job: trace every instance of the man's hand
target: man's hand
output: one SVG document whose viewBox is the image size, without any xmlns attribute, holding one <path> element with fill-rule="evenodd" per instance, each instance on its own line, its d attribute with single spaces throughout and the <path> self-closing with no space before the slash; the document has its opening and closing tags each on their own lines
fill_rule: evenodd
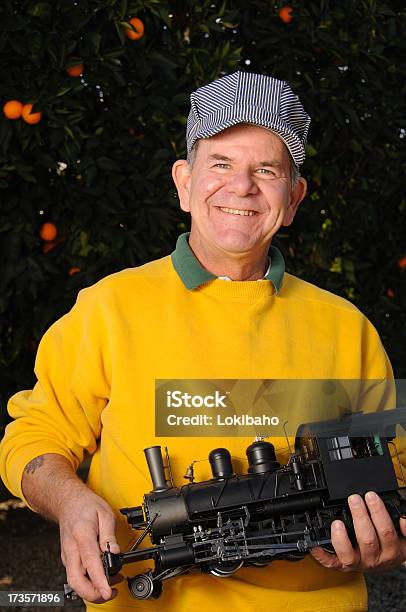
<svg viewBox="0 0 406 612">
<path fill-rule="evenodd" d="M 115 517 L 111 508 L 102 498 L 97 495 L 76 476 L 69 461 L 61 455 L 50 453 L 34 458 L 25 468 L 22 481 L 23 492 L 31 506 L 39 513 L 58 522 L 60 527 L 61 551 L 62 561 L 66 569 L 69 585 L 81 597 L 93 603 L 102 603 L 115 597 L 118 591 L 111 588 L 104 573 L 101 557 L 101 553 L 106 550 L 108 541 L 112 552 L 116 553 L 120 552 L 115 535 Z M 122 577 L 117 575 L 112 581 L 117 584 Z"/>
<path fill-rule="evenodd" d="M 117 593 L 116 589 L 112 589 L 106 578 L 101 559 L 101 552 L 105 551 L 109 541 L 111 551 L 115 553 L 121 552 L 115 536 L 115 517 L 109 505 L 101 498 L 86 488 L 86 491 L 76 492 L 66 504 L 59 516 L 62 561 L 66 569 L 68 583 L 80 597 L 94 603 L 102 603 L 114 598 Z"/>
<path fill-rule="evenodd" d="M 396 567 L 406 560 L 406 519 L 400 519 L 400 529 L 403 537 L 399 537 L 383 502 L 375 492 L 368 492 L 365 496 L 366 505 L 360 495 L 352 495 L 347 499 L 351 512 L 358 546 L 353 548 L 343 522 L 338 520 L 333 522 L 331 528 L 331 538 L 336 554 L 329 553 L 318 546 L 311 551 L 312 556 L 325 567 L 340 570 L 344 572 L 356 571 L 361 572 L 386 571 Z"/>
</svg>

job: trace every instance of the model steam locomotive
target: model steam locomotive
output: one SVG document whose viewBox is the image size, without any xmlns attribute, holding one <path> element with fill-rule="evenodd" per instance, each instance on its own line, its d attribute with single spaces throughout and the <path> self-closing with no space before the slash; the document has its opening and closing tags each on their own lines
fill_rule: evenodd
<svg viewBox="0 0 406 612">
<path fill-rule="evenodd" d="M 213 449 L 209 456 L 213 478 L 204 482 L 194 482 L 193 465 L 189 466 L 186 477 L 190 482 L 180 487 L 174 487 L 167 449 L 167 464 L 164 468 L 160 446 L 152 446 L 144 450 L 153 483 L 153 490 L 144 496 L 143 506 L 120 509 L 133 529 L 143 530 L 129 552 L 114 554 L 108 549 L 102 556 L 107 578 L 116 574 L 125 563 L 148 559 L 154 560 L 154 569 L 128 579 L 128 585 L 132 596 L 138 599 L 158 598 L 162 591 L 162 581 L 197 568 L 218 577 L 230 576 L 243 566 L 261 567 L 279 559 L 294 561 L 302 559 L 314 546 L 322 546 L 332 551 L 330 528 L 333 519 L 343 520 L 354 544 L 355 536 L 347 500 L 349 494 L 374 490 L 380 495 L 398 531 L 400 517 L 406 513 L 405 485 L 399 488 L 388 444 L 393 444 L 398 423 L 406 430 L 406 407 L 393 410 L 366 414 L 357 413 L 335 420 L 301 425 L 297 432 L 294 449 L 286 465 L 279 465 L 273 445 L 263 439 L 256 439 L 247 449 L 248 473 L 243 475 L 234 474 L 229 450 L 222 448 Z M 148 533 L 153 546 L 138 548 Z M 402 470 L 395 445 L 394 456 Z"/>
</svg>

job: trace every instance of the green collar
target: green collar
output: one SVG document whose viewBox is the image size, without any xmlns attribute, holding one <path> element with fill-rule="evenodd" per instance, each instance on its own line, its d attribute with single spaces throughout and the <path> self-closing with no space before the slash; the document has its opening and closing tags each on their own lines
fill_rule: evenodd
<svg viewBox="0 0 406 612">
<path fill-rule="evenodd" d="M 195 256 L 188 243 L 189 231 L 180 235 L 178 238 L 175 250 L 171 254 L 172 263 L 176 271 L 187 289 L 192 290 L 209 281 L 216 279 L 217 277 L 202 266 Z M 264 278 L 271 281 L 275 289 L 275 293 L 278 294 L 281 288 L 282 283 L 285 270 L 285 264 L 283 256 L 278 248 L 271 245 L 269 253 L 271 258 L 271 267 L 269 272 Z"/>
</svg>

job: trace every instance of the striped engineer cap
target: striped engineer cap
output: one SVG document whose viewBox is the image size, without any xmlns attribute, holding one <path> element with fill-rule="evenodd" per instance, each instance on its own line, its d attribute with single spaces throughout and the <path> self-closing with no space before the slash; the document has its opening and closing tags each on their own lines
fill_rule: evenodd
<svg viewBox="0 0 406 612">
<path fill-rule="evenodd" d="M 199 88 L 190 95 L 191 107 L 187 122 L 186 138 L 188 155 L 197 139 L 208 138 L 231 126 L 241 123 L 248 123 L 269 129 L 277 134 L 285 143 L 296 165 L 301 165 L 305 158 L 305 148 L 307 135 L 311 119 L 305 111 L 298 97 L 286 82 L 264 75 L 237 71 Z"/>
</svg>

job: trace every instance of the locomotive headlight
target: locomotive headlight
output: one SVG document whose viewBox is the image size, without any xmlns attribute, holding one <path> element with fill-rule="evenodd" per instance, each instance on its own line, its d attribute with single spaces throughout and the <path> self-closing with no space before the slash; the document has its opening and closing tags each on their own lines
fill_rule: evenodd
<svg viewBox="0 0 406 612">
<path fill-rule="evenodd" d="M 133 529 L 138 529 L 145 526 L 146 523 L 144 519 L 144 515 L 142 506 L 136 506 L 138 507 L 124 508 L 120 509 L 120 513 L 126 516 L 127 521 Z"/>
</svg>

